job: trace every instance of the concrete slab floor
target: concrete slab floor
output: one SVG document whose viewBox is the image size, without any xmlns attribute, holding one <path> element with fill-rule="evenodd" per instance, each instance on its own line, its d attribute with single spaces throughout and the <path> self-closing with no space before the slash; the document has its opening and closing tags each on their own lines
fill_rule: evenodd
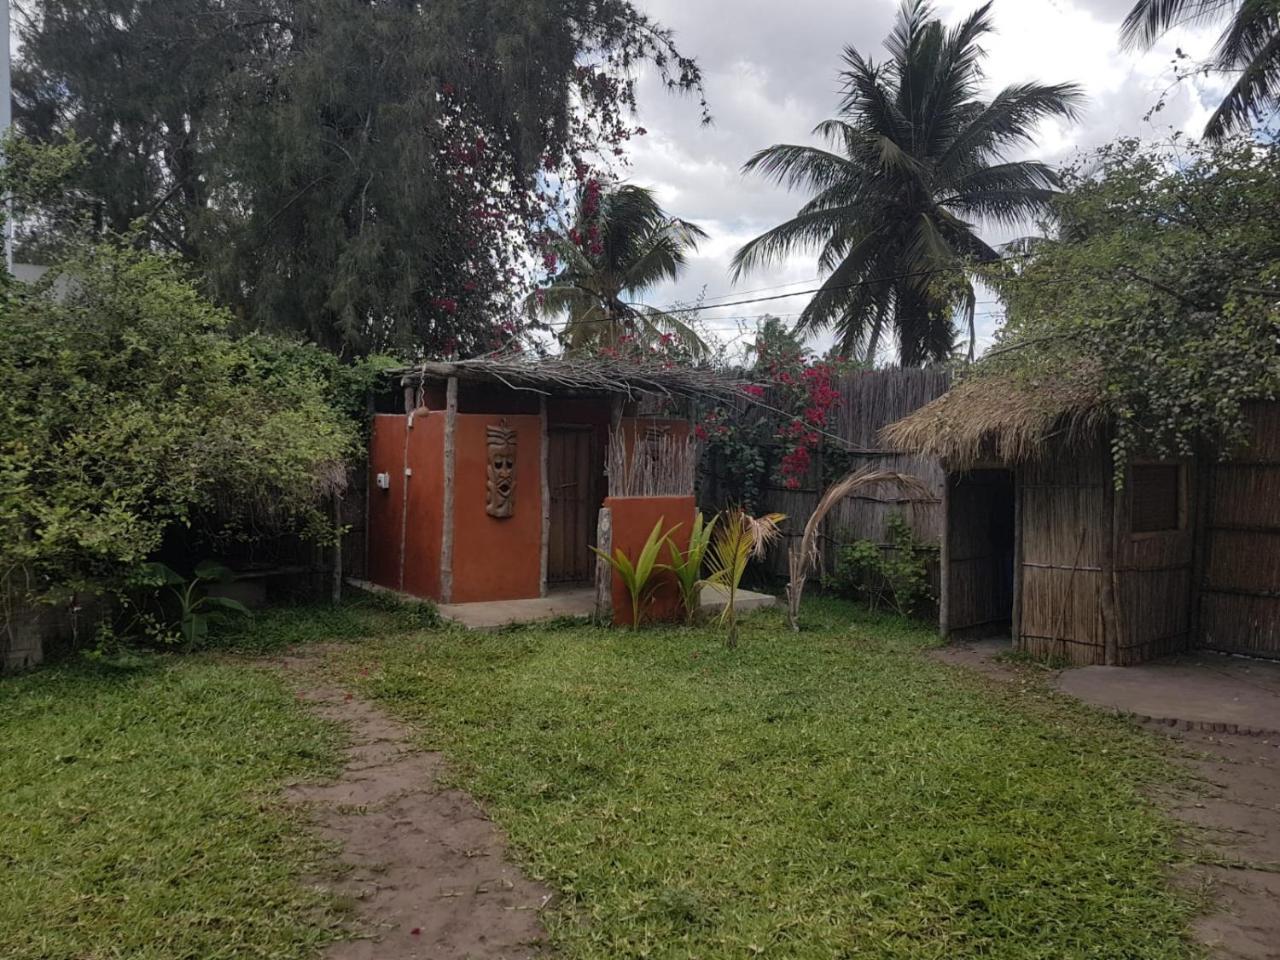
<svg viewBox="0 0 1280 960">
<path fill-rule="evenodd" d="M 1058 677 L 1057 688 L 1084 701 L 1157 722 L 1220 732 L 1280 733 L 1280 662 L 1248 659 L 1202 651 L 1195 651 L 1139 665 L 1126 667 L 1093 666 L 1064 670 Z"/>
<path fill-rule="evenodd" d="M 518 600 L 480 602 L 457 604 L 442 604 L 437 608 L 441 616 L 469 629 L 494 629 L 512 624 L 534 622 L 562 617 L 586 618 L 594 615 L 595 603 L 594 589 L 586 587 L 550 591 L 547 597 Z"/>
<path fill-rule="evenodd" d="M 528 623 L 561 617 L 591 617 L 594 613 L 595 594 L 591 587 L 552 590 L 547 597 L 519 600 L 440 605 L 438 609 L 442 616 L 469 629 L 494 629 L 517 623 Z M 738 590 L 735 604 L 739 612 L 744 613 L 773 606 L 778 602 L 775 597 L 747 590 Z M 724 590 L 708 586 L 703 590 L 702 607 L 705 614 L 718 613 L 724 606 Z"/>
</svg>

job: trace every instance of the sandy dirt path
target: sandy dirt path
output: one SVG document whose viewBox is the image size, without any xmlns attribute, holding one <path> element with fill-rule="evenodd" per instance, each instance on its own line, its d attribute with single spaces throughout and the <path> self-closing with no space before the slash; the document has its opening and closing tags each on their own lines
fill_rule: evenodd
<svg viewBox="0 0 1280 960">
<path fill-rule="evenodd" d="M 513 960 L 537 956 L 543 936 L 538 913 L 550 899 L 549 891 L 526 878 L 506 857 L 505 838 L 468 794 L 439 785 L 445 762 L 440 754 L 415 749 L 409 729 L 373 705 L 332 684 L 319 671 L 322 650 L 276 660 L 299 695 L 324 716 L 346 727 L 350 737 L 341 774 L 331 783 L 295 785 L 287 791 L 290 801 L 306 805 L 321 836 L 341 846 L 342 878 L 331 883 L 336 893 L 355 903 L 354 938 L 330 945 L 324 960 Z"/>
</svg>

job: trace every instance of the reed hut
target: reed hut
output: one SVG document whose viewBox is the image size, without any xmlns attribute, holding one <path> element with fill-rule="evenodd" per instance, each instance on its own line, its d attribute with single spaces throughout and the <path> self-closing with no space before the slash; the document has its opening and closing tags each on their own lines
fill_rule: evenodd
<svg viewBox="0 0 1280 960">
<path fill-rule="evenodd" d="M 1110 424 L 1095 382 L 1086 377 L 1034 383 L 988 375 L 970 380 L 885 429 L 884 440 L 893 447 L 940 459 L 945 471 L 941 549 L 940 628 L 944 638 L 1008 635 L 1018 651 L 1077 664 L 1129 665 L 1193 647 L 1280 659 L 1280 404 L 1261 401 L 1248 408 L 1252 442 L 1227 461 L 1209 455 L 1176 460 L 1135 458 L 1126 468 L 1122 487 L 1115 483 Z"/>
</svg>

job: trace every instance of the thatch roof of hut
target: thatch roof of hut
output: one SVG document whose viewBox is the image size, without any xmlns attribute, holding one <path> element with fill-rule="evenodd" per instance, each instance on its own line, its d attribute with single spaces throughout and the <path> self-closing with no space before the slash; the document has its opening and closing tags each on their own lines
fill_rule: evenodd
<svg viewBox="0 0 1280 960">
<path fill-rule="evenodd" d="M 585 393 L 636 395 L 653 394 L 684 397 L 725 397 L 739 394 L 745 382 L 712 369 L 674 364 L 654 363 L 599 357 L 558 357 L 491 356 L 477 359 L 450 361 L 431 361 L 389 372 L 401 376 L 402 385 L 415 385 L 427 381 L 451 378 L 500 384 L 510 388 L 544 394 Z"/>
<path fill-rule="evenodd" d="M 1098 371 L 1092 368 L 1081 368 L 1033 378 L 1024 373 L 1000 372 L 981 373 L 953 386 L 947 393 L 883 429 L 882 440 L 892 448 L 938 459 L 950 468 L 962 470 L 990 462 L 1009 464 L 1033 459 L 1047 441 L 1064 437 L 1071 441 L 1091 436 L 1103 423 L 1106 417 Z"/>
</svg>

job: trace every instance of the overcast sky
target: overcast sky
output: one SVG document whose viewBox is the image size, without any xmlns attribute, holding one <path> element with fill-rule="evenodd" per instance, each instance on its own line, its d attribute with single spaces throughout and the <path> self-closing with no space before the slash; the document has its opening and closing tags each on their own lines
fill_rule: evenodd
<svg viewBox="0 0 1280 960">
<path fill-rule="evenodd" d="M 804 198 L 739 172 L 743 162 L 758 149 L 777 142 L 810 143 L 813 125 L 835 112 L 841 51 L 848 44 L 879 61 L 899 3 L 893 0 L 640 0 L 640 7 L 677 33 L 678 44 L 702 64 L 714 126 L 701 127 L 696 102 L 665 93 L 652 77 L 641 82 L 639 122 L 649 133 L 634 142 L 630 180 L 656 188 L 664 206 L 673 214 L 700 224 L 709 234 L 682 279 L 645 297 L 653 306 L 695 301 L 704 291 L 707 303 L 807 289 L 817 276 L 814 256 L 801 256 L 773 270 L 756 272 L 732 286 L 727 265 L 738 246 L 794 213 Z M 1174 82 L 1173 57 L 1177 45 L 1197 60 L 1209 56 L 1214 32 L 1175 31 L 1152 51 L 1138 55 L 1118 50 L 1118 26 L 1133 0 L 995 0 L 994 17 L 997 33 L 985 40 L 987 95 L 1010 83 L 1028 80 L 1081 83 L 1090 98 L 1079 124 L 1045 123 L 1030 154 L 1053 163 L 1124 134 L 1163 139 L 1175 128 L 1199 133 L 1223 87 L 1216 79 L 1173 85 L 1165 109 L 1148 122 L 1142 117 Z M 712 310 L 703 314 L 726 340 L 737 337 L 740 322 L 751 326 L 766 311 L 792 319 L 806 301 L 799 296 L 775 302 Z M 979 343 L 989 342 L 1001 308 L 981 293 Z M 936 0 L 937 11 L 949 25 L 976 7 L 974 0 Z M 995 243 L 1014 233 L 988 228 L 983 236 Z"/>
</svg>

